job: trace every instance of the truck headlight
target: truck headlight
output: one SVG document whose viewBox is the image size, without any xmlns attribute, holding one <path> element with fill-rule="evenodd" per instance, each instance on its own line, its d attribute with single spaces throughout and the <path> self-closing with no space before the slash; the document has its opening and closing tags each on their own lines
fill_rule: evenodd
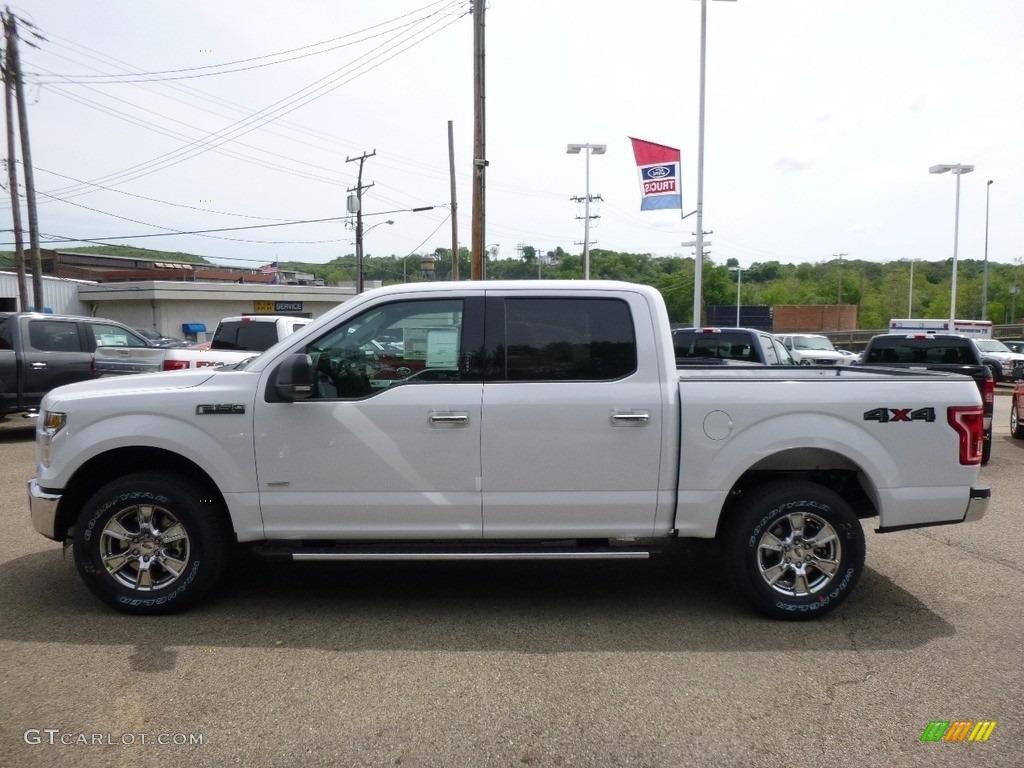
<svg viewBox="0 0 1024 768">
<path fill-rule="evenodd" d="M 42 466 L 49 467 L 52 441 L 53 437 L 66 425 L 66 413 L 60 412 L 46 411 L 38 423 L 37 432 L 37 441 L 39 449 L 39 459 Z"/>
</svg>

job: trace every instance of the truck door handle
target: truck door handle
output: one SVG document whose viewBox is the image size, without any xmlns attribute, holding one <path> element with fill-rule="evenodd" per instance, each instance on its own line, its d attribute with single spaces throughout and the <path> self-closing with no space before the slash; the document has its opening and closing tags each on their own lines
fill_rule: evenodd
<svg viewBox="0 0 1024 768">
<path fill-rule="evenodd" d="M 31 368 L 35 370 L 41 370 L 47 367 L 47 362 L 32 362 L 30 365 Z"/>
<path fill-rule="evenodd" d="M 650 418 L 649 412 L 643 411 L 613 411 L 611 418 L 612 426 L 641 426 L 649 422 Z"/>
<path fill-rule="evenodd" d="M 469 414 L 465 412 L 441 411 L 432 411 L 429 416 L 429 420 L 432 425 L 448 425 L 463 426 L 469 424 Z"/>
</svg>

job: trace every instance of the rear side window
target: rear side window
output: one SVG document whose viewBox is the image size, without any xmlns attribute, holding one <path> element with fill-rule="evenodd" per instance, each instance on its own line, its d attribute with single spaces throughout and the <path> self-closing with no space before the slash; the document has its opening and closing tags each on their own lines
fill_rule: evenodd
<svg viewBox="0 0 1024 768">
<path fill-rule="evenodd" d="M 977 360 L 968 345 L 953 340 L 931 339 L 908 340 L 896 338 L 877 340 L 868 351 L 865 359 L 866 363 L 884 364 L 888 363 L 930 365 L 941 364 L 950 365 L 977 364 Z"/>
<path fill-rule="evenodd" d="M 676 358 L 715 358 L 740 361 L 761 362 L 751 344 L 751 337 L 745 333 L 736 333 L 725 331 L 683 331 L 672 334 Z"/>
<path fill-rule="evenodd" d="M 567 299 L 560 297 L 556 299 L 534 298 L 509 298 L 505 300 L 505 353 L 506 375 L 508 381 L 601 381 L 618 379 L 635 372 L 637 365 L 636 338 L 629 306 L 623 300 L 594 298 Z"/>
<path fill-rule="evenodd" d="M 9 350 L 13 349 L 13 345 L 12 334 L 10 328 L 11 324 L 8 317 L 0 317 L 0 350 Z"/>
</svg>

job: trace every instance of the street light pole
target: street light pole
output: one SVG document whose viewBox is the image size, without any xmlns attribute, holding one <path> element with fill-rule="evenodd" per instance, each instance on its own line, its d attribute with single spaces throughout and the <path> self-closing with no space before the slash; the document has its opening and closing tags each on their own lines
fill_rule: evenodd
<svg viewBox="0 0 1024 768">
<path fill-rule="evenodd" d="M 913 316 L 912 310 L 913 296 L 914 265 L 915 261 L 916 260 L 912 259 L 910 261 L 910 272 L 908 296 L 908 305 L 907 318 L 912 318 Z"/>
<path fill-rule="evenodd" d="M 955 211 L 954 222 L 954 241 L 951 286 L 951 302 L 949 324 L 951 330 L 955 327 L 956 307 L 957 269 L 959 220 L 960 184 L 960 175 L 974 171 L 974 165 L 956 164 L 940 164 L 929 167 L 929 174 L 940 174 L 951 171 L 956 177 Z"/>
<path fill-rule="evenodd" d="M 743 268 L 739 266 L 729 267 L 729 271 L 735 271 L 737 274 L 737 288 L 736 311 L 736 327 L 740 327 L 741 323 L 740 314 L 741 316 L 741 281 Z"/>
<path fill-rule="evenodd" d="M 591 194 L 590 193 L 590 154 L 605 154 L 607 145 L 601 144 L 582 143 L 584 144 L 567 144 L 567 154 L 578 154 L 583 150 L 586 155 L 586 182 L 584 204 L 584 279 L 589 281 L 590 277 L 589 239 Z"/>
<path fill-rule="evenodd" d="M 702 310 L 702 275 L 704 251 L 703 230 L 704 145 L 705 123 L 706 42 L 707 14 L 707 0 L 701 0 L 700 45 L 698 153 L 697 162 L 697 188 L 695 218 L 696 232 L 696 251 L 694 281 L 693 326 L 700 327 Z"/>
<path fill-rule="evenodd" d="M 993 180 L 988 180 L 986 186 L 986 203 L 985 226 L 984 255 L 983 284 L 983 291 L 981 320 L 987 320 L 987 303 L 988 281 L 988 254 L 989 232 L 989 212 L 990 190 Z"/>
</svg>

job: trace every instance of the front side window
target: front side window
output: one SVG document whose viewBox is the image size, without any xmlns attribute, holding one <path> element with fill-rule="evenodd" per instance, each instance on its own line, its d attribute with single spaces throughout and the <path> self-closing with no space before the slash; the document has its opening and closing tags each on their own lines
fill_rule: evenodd
<svg viewBox="0 0 1024 768">
<path fill-rule="evenodd" d="M 149 346 L 145 340 L 124 328 L 118 326 L 101 323 L 88 323 L 94 338 L 96 347 L 145 347 Z"/>
<path fill-rule="evenodd" d="M 310 357 L 317 374 L 316 399 L 350 399 L 363 398 L 400 385 L 461 381 L 464 373 L 460 366 L 463 318 L 463 300 L 428 300 L 397 302 L 375 307 L 335 328 L 308 344 L 304 350 Z"/>
<path fill-rule="evenodd" d="M 629 306 L 623 300 L 594 298 L 568 299 L 561 297 L 552 299 L 540 298 L 505 299 L 505 355 L 506 377 L 508 381 L 604 381 L 622 378 L 636 371 L 637 365 L 636 339 Z"/>
<path fill-rule="evenodd" d="M 83 351 L 77 323 L 72 321 L 46 320 L 29 320 L 29 343 L 34 350 L 45 352 L 79 352 Z"/>
</svg>

